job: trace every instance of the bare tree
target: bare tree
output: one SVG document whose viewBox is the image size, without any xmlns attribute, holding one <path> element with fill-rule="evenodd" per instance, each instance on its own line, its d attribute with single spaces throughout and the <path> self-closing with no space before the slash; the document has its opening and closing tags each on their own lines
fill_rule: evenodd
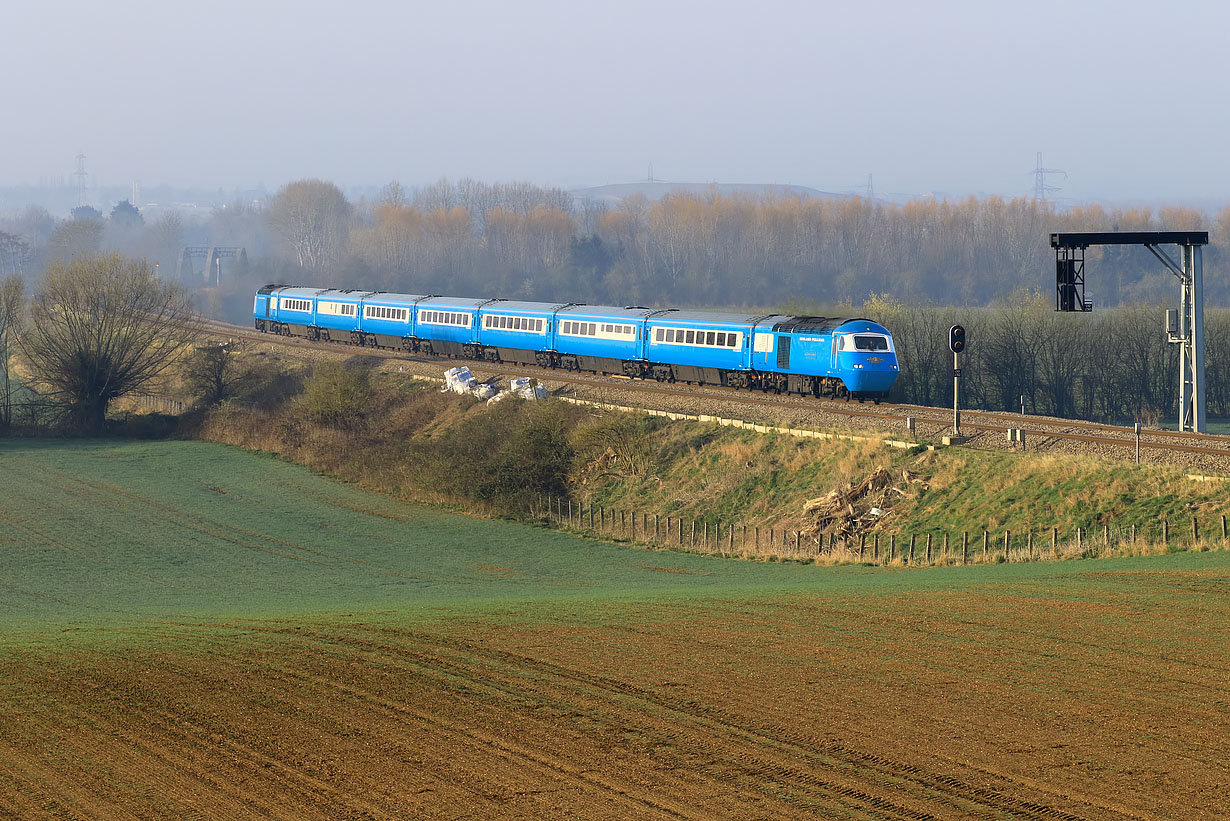
<svg viewBox="0 0 1230 821">
<path fill-rule="evenodd" d="M 24 304 L 24 282 L 21 277 L 14 275 L 0 281 L 0 430 L 7 429 L 11 426 L 14 394 L 11 378 L 11 362 L 15 341 L 19 334 Z"/>
<path fill-rule="evenodd" d="M 18 236 L 0 231 L 0 276 L 22 272 L 30 257 L 30 244 Z"/>
<path fill-rule="evenodd" d="M 248 374 L 242 372 L 236 355 L 242 348 L 242 343 L 214 341 L 196 346 L 191 356 L 184 362 L 183 375 L 190 391 L 197 397 L 201 405 L 207 407 L 217 404 L 235 395 L 248 380 Z"/>
<path fill-rule="evenodd" d="M 117 398 L 139 391 L 172 364 L 183 347 L 196 339 L 200 331 L 187 295 L 177 286 L 158 279 L 147 262 L 106 255 L 50 265 L 32 304 L 28 329 L 21 335 L 19 347 L 38 378 L 50 388 L 50 394 L 65 406 L 73 427 L 89 434 L 101 431 L 109 404 Z"/>
<path fill-rule="evenodd" d="M 335 184 L 315 179 L 308 179 L 289 183 L 273 197 L 268 210 L 268 218 L 275 231 L 295 254 L 300 267 L 315 270 L 341 261 L 346 252 L 349 233 L 351 205 Z"/>
</svg>

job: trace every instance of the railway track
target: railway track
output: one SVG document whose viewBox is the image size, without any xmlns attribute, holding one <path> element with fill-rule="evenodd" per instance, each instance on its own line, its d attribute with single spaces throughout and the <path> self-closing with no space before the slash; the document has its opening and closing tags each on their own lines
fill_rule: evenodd
<svg viewBox="0 0 1230 821">
<path fill-rule="evenodd" d="M 952 411 L 948 408 L 883 403 L 877 406 L 842 400 L 754 393 L 734 388 L 648 382 L 621 376 L 551 370 L 530 366 L 442 358 L 386 349 L 357 348 L 346 343 L 309 341 L 298 337 L 278 336 L 212 320 L 207 327 L 228 337 L 309 350 L 328 350 L 444 368 L 456 363 L 466 364 L 477 375 L 528 375 L 549 382 L 602 391 L 625 391 L 639 395 L 646 404 L 656 404 L 652 398 L 685 405 L 702 399 L 730 404 L 738 417 L 739 409 L 771 415 L 785 411 L 828 414 L 899 434 L 912 418 L 917 434 L 926 438 L 937 438 L 951 432 Z M 1076 443 L 1115 450 L 1118 458 L 1131 458 L 1137 450 L 1159 454 L 1187 454 L 1226 460 L 1226 467 L 1214 463 L 1213 468 L 1230 469 L 1230 437 L 1226 436 L 1143 428 L 1138 441 L 1133 428 L 1093 422 L 987 411 L 962 410 L 962 433 L 988 434 L 977 445 L 1007 448 L 1007 430 L 1024 430 L 1026 448 L 1051 449 L 1057 443 Z"/>
</svg>

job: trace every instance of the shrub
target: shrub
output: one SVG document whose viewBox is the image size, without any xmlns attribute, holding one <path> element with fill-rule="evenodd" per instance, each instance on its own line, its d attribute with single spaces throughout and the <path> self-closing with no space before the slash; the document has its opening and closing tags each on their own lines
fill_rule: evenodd
<svg viewBox="0 0 1230 821">
<path fill-rule="evenodd" d="M 296 401 L 296 408 L 308 422 L 349 432 L 358 432 L 365 429 L 374 404 L 374 396 L 369 365 L 348 363 L 329 363 L 316 366 L 304 383 L 304 392 Z"/>
</svg>

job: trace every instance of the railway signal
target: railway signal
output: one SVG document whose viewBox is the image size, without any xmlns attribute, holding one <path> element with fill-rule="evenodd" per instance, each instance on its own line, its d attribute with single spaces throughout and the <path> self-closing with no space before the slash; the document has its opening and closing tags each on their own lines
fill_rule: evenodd
<svg viewBox="0 0 1230 821">
<path fill-rule="evenodd" d="M 954 325 L 950 328 L 949 339 L 950 350 L 956 355 L 964 350 L 966 342 L 966 333 L 964 327 L 960 325 Z"/>
<path fill-rule="evenodd" d="M 949 333 L 949 345 L 954 357 L 953 375 L 954 379 L 954 437 L 960 437 L 959 391 L 961 372 L 959 356 L 966 346 L 966 333 L 964 327 L 960 324 L 951 326 Z"/>
</svg>

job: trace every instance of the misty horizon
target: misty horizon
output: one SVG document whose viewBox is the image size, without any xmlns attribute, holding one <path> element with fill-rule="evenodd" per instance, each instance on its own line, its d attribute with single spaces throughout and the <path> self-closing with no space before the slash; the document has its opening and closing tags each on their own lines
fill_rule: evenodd
<svg viewBox="0 0 1230 821">
<path fill-rule="evenodd" d="M 351 191 L 399 181 L 408 189 L 447 180 L 520 181 L 567 189 L 655 179 L 681 183 L 794 184 L 845 195 L 870 191 L 887 200 L 1033 195 L 1040 151 L 1052 200 L 1062 206 L 1089 202 L 1216 205 L 1230 200 L 1230 165 L 1220 144 L 1230 113 L 1204 101 L 1227 60 L 1221 41 L 1230 10 L 1212 2 L 1180 4 L 1184 30 L 1157 60 L 1143 58 L 1166 14 L 1142 2 L 1068 4 L 1054 0 L 1017 7 L 953 1 L 924 7 L 902 2 L 843 5 L 777 0 L 747 6 L 737 3 L 536 0 L 514 5 L 478 0 L 441 5 L 357 0 L 344 7 L 308 0 L 289 17 L 279 5 L 222 0 L 203 8 L 124 0 L 117 4 L 23 5 L 9 12 L 0 40 L 0 65 L 8 71 L 10 128 L 0 160 L 0 188 L 72 183 L 79 152 L 97 186 L 272 192 L 294 179 L 323 178 Z"/>
</svg>

